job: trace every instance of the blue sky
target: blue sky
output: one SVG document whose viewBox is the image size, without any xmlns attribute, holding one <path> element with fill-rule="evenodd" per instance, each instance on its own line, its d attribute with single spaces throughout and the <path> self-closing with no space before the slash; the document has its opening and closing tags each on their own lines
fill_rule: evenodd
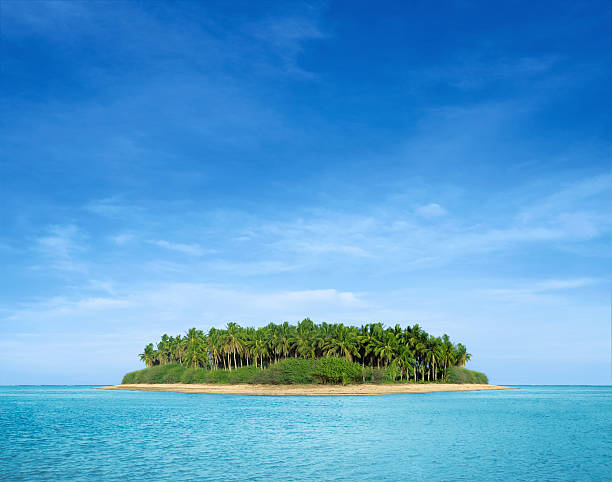
<svg viewBox="0 0 612 482">
<path fill-rule="evenodd" d="M 233 321 L 255 326 L 310 317 L 317 321 L 421 324 L 427 331 L 465 342 L 473 356 L 470 367 L 484 370 L 495 383 L 611 384 L 610 315 L 610 274 L 612 266 L 611 63 L 612 9 L 609 2 L 325 2 L 264 2 L 2 1 L 2 98 L 0 178 L 0 383 L 115 383 L 126 372 L 141 367 L 137 355 L 147 342 L 197 326 L 206 329 Z"/>
</svg>

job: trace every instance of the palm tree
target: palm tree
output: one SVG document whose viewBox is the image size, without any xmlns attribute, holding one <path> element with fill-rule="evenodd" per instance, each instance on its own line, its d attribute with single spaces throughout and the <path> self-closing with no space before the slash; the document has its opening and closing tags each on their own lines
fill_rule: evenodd
<svg viewBox="0 0 612 482">
<path fill-rule="evenodd" d="M 278 354 L 285 358 L 287 358 L 291 352 L 295 343 L 295 337 L 292 328 L 287 321 L 283 323 L 283 324 L 277 327 L 277 350 Z"/>
<path fill-rule="evenodd" d="M 297 329 L 295 335 L 295 348 L 296 356 L 298 355 L 303 358 L 315 358 L 315 346 L 314 333 L 315 329 L 314 324 L 308 317 L 302 321 L 298 323 Z"/>
<path fill-rule="evenodd" d="M 340 356 L 347 360 L 360 362 L 363 367 L 385 367 L 388 373 L 398 370 L 396 374 L 401 380 L 413 377 L 414 381 L 435 380 L 446 375 L 448 367 L 452 365 L 463 366 L 472 358 L 463 344 L 454 345 L 445 333 L 442 338 L 431 336 L 417 324 L 403 328 L 399 324 L 385 329 L 381 323 L 370 323 L 359 328 L 342 324 L 314 323 L 308 317 L 294 326 L 286 322 L 278 325 L 271 322 L 264 328 L 244 328 L 235 323 L 229 323 L 224 331 L 212 327 L 207 334 L 195 328 L 190 328 L 184 336 L 170 337 L 164 333 L 155 350 L 153 343 L 146 346 L 139 358 L 149 367 L 159 364 L 176 363 L 195 368 L 234 370 L 239 366 L 254 364 L 262 369 L 273 362 L 291 357 L 297 357 L 314 359 L 326 356 Z"/>
<path fill-rule="evenodd" d="M 346 328 L 343 324 L 339 324 L 334 331 L 333 336 L 327 340 L 326 348 L 328 356 L 335 355 L 340 355 L 345 357 L 349 361 L 353 361 L 353 355 L 359 354 L 357 346 L 358 342 L 357 334 L 352 330 Z"/>
<path fill-rule="evenodd" d="M 262 370 L 264 367 L 264 357 L 268 357 L 268 346 L 266 338 L 266 333 L 264 329 L 260 329 L 255 331 L 254 336 L 251 341 L 251 352 L 254 356 L 256 367 L 258 364 L 258 358 L 259 360 L 259 365 Z"/>
<path fill-rule="evenodd" d="M 163 334 L 160 342 L 157 347 L 158 358 L 158 362 L 163 365 L 170 361 L 170 340 L 167 334 Z"/>
<path fill-rule="evenodd" d="M 464 367 L 466 362 L 471 359 L 471 354 L 468 353 L 466 348 L 463 344 L 459 343 L 457 346 L 455 357 L 455 363 L 459 366 Z"/>
<path fill-rule="evenodd" d="M 270 322 L 265 329 L 267 346 L 267 352 L 269 353 L 270 361 L 274 356 L 274 362 L 278 361 L 278 349 L 279 343 L 278 330 L 278 326 Z"/>
<path fill-rule="evenodd" d="M 242 341 L 243 357 L 245 361 L 247 366 L 249 366 L 251 360 L 255 361 L 255 355 L 253 351 L 253 343 L 255 336 L 255 328 L 247 328 L 243 330 Z"/>
<path fill-rule="evenodd" d="M 380 369 L 381 357 L 379 356 L 379 352 L 378 348 L 383 345 L 384 332 L 382 324 L 378 323 L 371 325 L 371 334 L 369 343 L 367 347 L 367 351 L 371 352 L 374 356 L 376 360 L 377 364 L 377 368 Z"/>
<path fill-rule="evenodd" d="M 376 344 L 375 353 L 387 367 L 397 355 L 398 344 L 394 332 L 389 330 L 384 330 L 382 336 L 379 340 L 376 340 Z"/>
<path fill-rule="evenodd" d="M 149 343 L 145 348 L 143 353 L 139 355 L 141 360 L 145 363 L 148 368 L 154 365 L 157 359 L 157 353 L 154 349 L 152 343 Z"/>
<path fill-rule="evenodd" d="M 410 369 L 414 367 L 415 360 L 412 352 L 408 346 L 404 345 L 399 349 L 399 355 L 396 359 L 401 370 L 400 379 L 403 379 L 403 373 L 406 372 L 406 379 L 409 380 L 410 373 Z M 416 370 L 414 371 L 415 375 L 416 375 Z"/>
<path fill-rule="evenodd" d="M 437 378 L 437 365 L 442 359 L 443 354 L 442 349 L 441 340 L 438 338 L 431 337 L 428 344 L 428 356 L 430 363 L 430 371 L 432 375 L 434 382 Z"/>
<path fill-rule="evenodd" d="M 214 328 L 211 328 L 208 335 L 207 340 L 207 351 L 211 354 L 212 358 L 213 365 L 215 369 L 219 368 L 219 361 L 224 360 L 222 352 L 222 337 L 220 331 Z"/>
<path fill-rule="evenodd" d="M 208 361 L 208 356 L 206 339 L 202 331 L 195 328 L 190 328 L 187 333 L 184 341 L 186 350 L 185 359 L 191 368 L 196 368 L 205 365 Z"/>
<path fill-rule="evenodd" d="M 443 370 L 445 375 L 448 367 L 455 362 L 454 351 L 454 347 L 449 338 L 447 334 L 444 334 L 442 338 L 442 350 Z"/>
<path fill-rule="evenodd" d="M 243 343 L 241 335 L 241 328 L 237 324 L 232 322 L 233 323 L 228 323 L 226 332 L 227 334 L 227 340 L 229 351 L 233 355 L 234 368 L 237 368 L 236 356 L 237 354 L 241 355 L 242 351 L 242 347 Z M 230 368 L 231 371 L 231 365 Z"/>
</svg>

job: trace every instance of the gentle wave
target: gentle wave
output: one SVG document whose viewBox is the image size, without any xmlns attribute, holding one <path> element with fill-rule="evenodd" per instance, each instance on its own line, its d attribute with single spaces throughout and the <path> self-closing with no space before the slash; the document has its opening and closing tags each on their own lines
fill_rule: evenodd
<svg viewBox="0 0 612 482">
<path fill-rule="evenodd" d="M 0 479 L 90 479 L 327 480 L 448 480 L 467 479 L 490 480 L 610 480 L 612 472 L 612 387 L 523 387 L 519 390 L 354 397 L 271 397 L 93 390 L 84 386 L 0 387 Z"/>
</svg>

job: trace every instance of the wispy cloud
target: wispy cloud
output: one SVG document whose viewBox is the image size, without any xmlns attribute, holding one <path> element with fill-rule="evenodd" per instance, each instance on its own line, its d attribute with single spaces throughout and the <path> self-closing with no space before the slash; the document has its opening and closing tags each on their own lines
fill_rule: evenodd
<svg viewBox="0 0 612 482">
<path fill-rule="evenodd" d="M 579 343 L 600 340 L 609 303 L 601 281 L 612 258 L 612 179 L 609 168 L 609 136 L 600 114 L 610 72 L 601 50 L 606 16 L 594 17 L 591 6 L 558 6 L 559 15 L 523 29 L 524 43 L 517 45 L 513 21 L 483 11 L 488 21 L 478 33 L 444 28 L 434 7 L 407 8 L 393 19 L 372 4 L 358 17 L 319 2 L 255 4 L 237 10 L 232 2 L 26 1 L 2 0 L 2 29 L 11 122 L 1 132 L 9 161 L 1 161 L 0 218 L 0 252 L 5 282 L 0 310 L 3 328 L 29 333 L 121 333 L 131 337 L 122 362 L 129 366 L 143 343 L 165 331 L 177 333 L 194 324 L 296 320 L 304 316 L 341 321 L 424 321 L 433 332 L 447 330 L 495 361 L 496 339 L 516 353 L 540 351 L 525 343 L 526 333 L 539 326 L 535 339 L 548 341 L 551 325 L 557 328 L 548 356 L 569 345 L 576 319 L 588 326 Z M 28 350 L 24 343 L 5 356 L 16 368 L 31 354 L 55 352 L 56 360 L 64 356 L 62 341 Z M 118 349 L 110 356 L 102 346 L 91 371 L 109 357 L 121 359 Z M 457 22 L 472 18 L 473 9 L 456 8 Z M 557 39 L 550 49 L 534 48 L 543 37 Z"/>
<path fill-rule="evenodd" d="M 296 271 L 304 267 L 298 264 L 292 264 L 280 261 L 269 259 L 264 259 L 253 261 L 221 260 L 213 261 L 206 266 L 217 271 L 231 274 L 235 276 L 262 276 Z"/>
<path fill-rule="evenodd" d="M 102 216 L 115 219 L 136 217 L 143 209 L 138 206 L 126 203 L 120 196 L 107 197 L 109 198 L 96 199 L 89 202 L 84 206 L 84 209 L 89 212 Z"/>
<path fill-rule="evenodd" d="M 27 327 L 35 326 L 37 331 L 53 331 L 56 323 L 62 321 L 63 328 L 88 330 L 88 326 L 106 326 L 110 331 L 123 330 L 124 325 L 132 329 L 147 326 L 150 331 L 150 326 L 181 331 L 194 324 L 222 326 L 229 321 L 241 321 L 246 324 L 256 323 L 260 326 L 271 321 L 299 320 L 306 316 L 335 316 L 339 317 L 356 316 L 357 310 L 367 306 L 358 293 L 332 289 L 263 291 L 218 287 L 196 283 L 163 283 L 149 288 L 142 287 L 114 296 L 69 299 L 60 297 L 22 307 L 6 316 L 4 320 L 22 332 Z M 229 312 L 227 306 L 233 306 Z"/>
<path fill-rule="evenodd" d="M 124 245 L 135 239 L 135 235 L 131 233 L 122 233 L 110 236 L 111 241 L 118 245 Z"/>
<path fill-rule="evenodd" d="M 496 210 L 475 225 L 464 218 L 449 215 L 443 207 L 435 203 L 420 206 L 412 216 L 399 204 L 370 205 L 367 213 L 360 215 L 329 211 L 315 212 L 294 221 L 281 223 L 270 220 L 262 220 L 259 226 L 249 226 L 253 242 L 273 245 L 276 251 L 300 264 L 311 264 L 317 261 L 310 256 L 327 253 L 337 253 L 335 261 L 341 263 L 347 257 L 362 257 L 365 263 L 370 256 L 377 264 L 377 269 L 385 271 L 401 262 L 401 269 L 430 268 L 432 264 L 448 263 L 464 257 L 518 248 L 536 243 L 559 244 L 579 243 L 611 235 L 612 222 L 607 214 L 605 198 L 612 193 L 612 185 L 608 184 L 609 176 L 597 176 L 591 179 L 579 180 L 555 193 L 545 194 L 530 200 L 530 208 L 526 211 L 522 206 L 513 211 L 508 208 L 502 217 Z M 445 221 L 432 226 L 428 220 L 442 217 Z M 428 263 L 416 263 L 425 258 Z"/>
<path fill-rule="evenodd" d="M 255 24 L 250 25 L 248 29 L 256 39 L 264 42 L 268 47 L 267 51 L 275 53 L 280 61 L 273 61 L 268 64 L 268 68 L 275 66 L 274 70 L 277 71 L 279 64 L 285 73 L 302 76 L 308 78 L 314 77 L 314 73 L 306 70 L 299 65 L 299 55 L 302 51 L 304 42 L 321 39 L 325 37 L 317 23 L 315 15 L 308 16 L 300 15 L 269 18 Z"/>
<path fill-rule="evenodd" d="M 169 242 L 165 240 L 156 240 L 150 242 L 159 247 L 169 250 L 174 251 L 191 256 L 199 257 L 210 253 L 214 253 L 216 250 L 204 249 L 200 244 L 188 244 Z"/>
<path fill-rule="evenodd" d="M 411 198 L 389 196 L 383 202 L 371 203 L 363 213 L 316 209 L 302 210 L 295 218 L 280 222 L 277 217 L 256 216 L 235 210 L 225 215 L 221 213 L 193 213 L 183 210 L 180 217 L 173 215 L 174 207 L 166 206 L 163 214 L 142 209 L 138 212 L 138 237 L 132 229 L 108 236 L 112 242 L 107 248 L 134 249 L 139 239 L 162 250 L 186 256 L 194 260 L 165 259 L 153 250 L 139 250 L 140 269 L 176 275 L 208 271 L 243 277 L 318 270 L 328 271 L 340 268 L 369 271 L 375 267 L 377 273 L 427 270 L 485 254 L 506 253 L 537 245 L 564 249 L 590 242 L 602 242 L 612 234 L 612 222 L 607 215 L 606 200 L 611 193 L 609 175 L 601 175 L 567 184 L 555 192 L 543 192 L 536 196 L 527 188 L 526 202 L 506 206 L 501 217 L 499 209 L 483 211 L 476 224 L 469 218 L 450 213 L 439 203 L 416 204 Z M 37 249 L 43 256 L 38 264 L 48 263 L 53 269 L 72 270 L 84 269 L 84 234 L 74 225 L 51 228 L 48 234 L 37 240 Z M 115 200 L 96 203 L 102 213 L 133 219 L 127 203 L 117 206 Z M 180 235 L 181 241 L 159 238 L 159 223 L 165 223 Z M 98 255 L 100 273 L 91 275 L 104 279 L 104 257 L 113 253 L 101 251 Z M 598 250 L 591 255 L 605 258 L 609 253 Z M 206 219 L 205 229 L 197 228 L 202 219 Z M 96 262 L 91 259 L 88 264 L 92 270 Z"/>
<path fill-rule="evenodd" d="M 85 236 L 75 225 L 67 225 L 65 226 L 50 226 L 47 233 L 36 240 L 36 248 L 45 261 L 44 266 L 37 266 L 37 268 L 50 268 L 63 271 L 85 271 L 85 264 L 78 259 L 79 255 L 84 251 L 84 244 Z"/>
<path fill-rule="evenodd" d="M 421 206 L 420 206 L 415 209 L 416 213 L 423 217 L 428 218 L 432 218 L 446 215 L 447 211 L 440 205 L 436 203 L 431 203 Z"/>
<path fill-rule="evenodd" d="M 485 56 L 484 51 L 476 55 L 472 52 L 459 54 L 449 61 L 443 70 L 434 68 L 422 74 L 424 78 L 443 80 L 460 89 L 471 90 L 482 88 L 494 82 L 506 81 L 517 82 L 533 81 L 540 76 L 550 73 L 557 63 L 563 60 L 558 56 L 553 55 L 541 56 L 510 57 L 496 57 Z"/>
<path fill-rule="evenodd" d="M 493 288 L 482 290 L 481 293 L 485 296 L 502 301 L 516 303 L 531 304 L 557 302 L 562 300 L 565 292 L 587 287 L 600 282 L 601 280 L 590 278 L 576 278 L 572 279 L 551 279 L 527 282 L 508 288 Z"/>
<path fill-rule="evenodd" d="M 3 27 L 14 27 L 15 23 L 49 33 L 53 33 L 58 27 L 70 22 L 81 22 L 89 17 L 86 4 L 79 2 L 57 1 L 47 1 L 25 2 L 17 0 L 4 0 L 2 6 L 2 14 L 12 21 L 3 23 Z M 14 34 L 18 32 L 10 32 Z"/>
</svg>

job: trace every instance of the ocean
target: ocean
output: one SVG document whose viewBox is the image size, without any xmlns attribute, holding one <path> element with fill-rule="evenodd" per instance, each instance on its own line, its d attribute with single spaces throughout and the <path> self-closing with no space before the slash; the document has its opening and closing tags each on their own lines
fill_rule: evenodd
<svg viewBox="0 0 612 482">
<path fill-rule="evenodd" d="M 0 386 L 0 480 L 100 480 L 105 479 L 158 480 L 496 480 L 612 480 L 612 387 L 578 386 L 522 386 L 519 390 L 367 396 L 363 397 L 270 397 L 94 390 L 88 386 Z"/>
</svg>

